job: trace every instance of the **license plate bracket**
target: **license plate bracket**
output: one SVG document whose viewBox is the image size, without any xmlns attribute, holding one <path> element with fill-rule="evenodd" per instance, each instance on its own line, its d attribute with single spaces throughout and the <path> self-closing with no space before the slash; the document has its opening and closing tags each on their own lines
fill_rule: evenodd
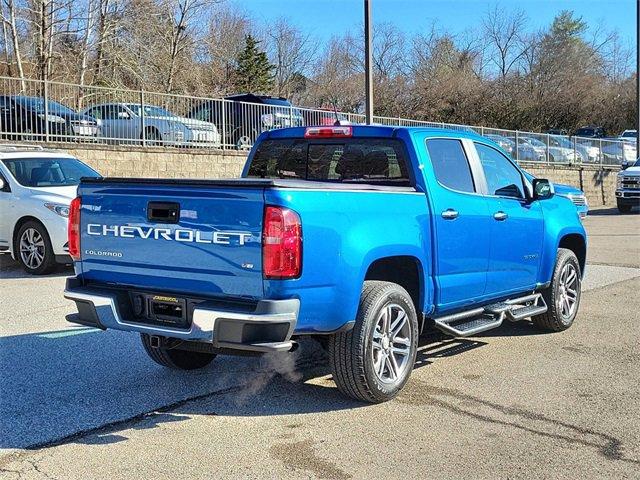
<svg viewBox="0 0 640 480">
<path fill-rule="evenodd" d="M 185 299 L 175 297 L 159 295 L 147 295 L 147 310 L 146 308 L 147 317 L 152 321 L 178 328 L 184 328 L 188 326 L 187 303 Z"/>
</svg>

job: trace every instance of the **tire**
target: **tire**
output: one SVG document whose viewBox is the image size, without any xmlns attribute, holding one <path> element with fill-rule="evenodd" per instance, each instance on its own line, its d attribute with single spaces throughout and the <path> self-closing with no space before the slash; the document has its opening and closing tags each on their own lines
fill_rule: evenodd
<svg viewBox="0 0 640 480">
<path fill-rule="evenodd" d="M 23 141 L 30 142 L 34 142 L 38 141 L 38 137 L 34 134 L 32 129 L 28 128 L 24 129 L 20 139 Z"/>
<path fill-rule="evenodd" d="M 409 378 L 415 363 L 418 339 L 418 326 L 416 310 L 410 296 L 405 289 L 394 283 L 379 281 L 366 281 L 362 291 L 355 325 L 351 330 L 334 334 L 329 338 L 328 347 L 329 363 L 338 389 L 344 394 L 357 400 L 372 403 L 380 403 L 393 399 L 404 386 Z M 394 328 L 396 335 L 384 333 L 384 315 L 391 315 L 391 321 L 386 324 L 391 326 L 399 319 L 402 323 Z M 395 354 L 391 349 L 395 347 L 404 351 L 405 355 Z M 392 378 L 392 362 L 396 367 L 396 379 Z M 404 312 L 406 319 L 402 322 L 400 312 Z M 382 366 L 380 374 L 378 365 Z"/>
<path fill-rule="evenodd" d="M 620 213 L 625 214 L 630 213 L 633 207 L 633 205 L 629 204 L 624 204 L 620 202 L 617 202 L 617 208 L 619 212 Z"/>
<path fill-rule="evenodd" d="M 238 131 L 234 136 L 234 145 L 237 150 L 248 150 L 252 147 L 255 142 L 257 135 L 255 131 L 251 130 L 252 131 Z"/>
<path fill-rule="evenodd" d="M 551 285 L 541 292 L 549 310 L 543 314 L 532 317 L 533 324 L 542 329 L 555 332 L 563 331 L 569 328 L 573 323 L 578 311 L 581 295 L 581 275 L 579 262 L 573 251 L 563 248 L 558 249 Z"/>
<path fill-rule="evenodd" d="M 141 340 L 144 348 L 149 357 L 159 365 L 173 369 L 184 370 L 193 370 L 205 367 L 211 363 L 215 358 L 217 354 L 166 348 L 161 347 L 155 348 L 151 346 L 150 335 L 146 334 L 141 334 Z"/>
<path fill-rule="evenodd" d="M 43 275 L 52 272 L 56 266 L 55 256 L 49 235 L 45 227 L 40 223 L 36 221 L 26 221 L 19 229 L 15 237 L 14 244 L 14 253 L 15 257 L 27 273 L 34 275 Z"/>
<path fill-rule="evenodd" d="M 162 142 L 162 138 L 159 132 L 154 128 L 147 128 L 145 135 L 144 140 L 148 146 L 154 146 L 161 145 Z"/>
</svg>

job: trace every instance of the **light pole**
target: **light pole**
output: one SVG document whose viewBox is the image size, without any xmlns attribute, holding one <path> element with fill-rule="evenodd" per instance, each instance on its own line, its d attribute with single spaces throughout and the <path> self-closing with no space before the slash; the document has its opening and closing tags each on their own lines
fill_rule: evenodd
<svg viewBox="0 0 640 480">
<path fill-rule="evenodd" d="M 636 0 L 636 127 L 637 133 L 636 140 L 636 153 L 639 154 L 640 144 L 640 0 Z"/>
<path fill-rule="evenodd" d="M 373 123 L 373 95 L 372 72 L 372 41 L 371 8 L 371 0 L 364 0 L 364 27 L 365 49 L 365 123 L 368 125 Z"/>
</svg>

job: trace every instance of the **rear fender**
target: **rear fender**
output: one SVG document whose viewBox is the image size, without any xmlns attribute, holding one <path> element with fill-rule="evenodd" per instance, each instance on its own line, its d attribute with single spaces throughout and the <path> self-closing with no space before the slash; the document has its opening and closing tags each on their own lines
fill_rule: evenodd
<svg viewBox="0 0 640 480">
<path fill-rule="evenodd" d="M 284 206 L 295 210 L 301 217 L 303 237 L 303 260 L 301 277 L 295 280 L 277 280 L 265 281 L 265 296 L 270 299 L 299 298 L 301 302 L 297 333 L 337 330 L 356 317 L 362 287 L 368 267 L 377 259 L 393 256 L 411 256 L 417 258 L 424 269 L 431 267 L 425 252 L 431 252 L 430 219 L 424 194 L 416 192 L 405 193 L 323 190 L 270 189 L 265 192 L 265 203 Z M 422 301 L 425 305 L 431 301 L 431 296 L 422 294 Z M 431 273 L 426 269 L 423 274 L 423 280 Z"/>
</svg>

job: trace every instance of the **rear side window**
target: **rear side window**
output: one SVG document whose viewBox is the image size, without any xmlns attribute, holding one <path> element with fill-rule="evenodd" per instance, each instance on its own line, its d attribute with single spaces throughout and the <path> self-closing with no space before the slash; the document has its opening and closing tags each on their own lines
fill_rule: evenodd
<svg viewBox="0 0 640 480">
<path fill-rule="evenodd" d="M 426 144 L 436 177 L 439 183 L 451 189 L 463 192 L 475 192 L 475 188 L 469 163 L 466 156 L 461 141 L 454 139 L 427 139 Z"/>
<path fill-rule="evenodd" d="M 328 141 L 300 139 L 281 139 L 267 140 L 259 144 L 251 163 L 248 173 L 248 177 L 267 178 L 283 178 L 330 182 L 353 183 L 363 183 L 400 186 L 411 186 L 403 143 L 394 139 L 370 139 L 342 139 L 338 141 Z"/>
</svg>

